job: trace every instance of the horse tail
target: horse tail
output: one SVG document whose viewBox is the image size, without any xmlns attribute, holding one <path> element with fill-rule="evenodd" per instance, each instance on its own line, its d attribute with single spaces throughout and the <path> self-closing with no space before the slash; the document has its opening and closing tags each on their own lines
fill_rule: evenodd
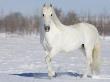
<svg viewBox="0 0 110 82">
<path fill-rule="evenodd" d="M 97 73 L 101 72 L 100 71 L 100 63 L 101 65 L 100 60 L 100 44 L 99 40 L 98 40 L 95 45 L 92 52 L 92 60 L 93 58 L 92 63 L 92 72 Z"/>
</svg>

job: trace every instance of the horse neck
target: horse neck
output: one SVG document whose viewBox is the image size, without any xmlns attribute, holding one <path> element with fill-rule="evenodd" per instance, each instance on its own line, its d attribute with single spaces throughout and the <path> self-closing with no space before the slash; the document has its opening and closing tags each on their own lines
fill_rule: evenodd
<svg viewBox="0 0 110 82">
<path fill-rule="evenodd" d="M 52 20 L 50 27 L 50 29 L 52 33 L 55 32 L 57 33 L 59 30 L 54 22 Z"/>
</svg>

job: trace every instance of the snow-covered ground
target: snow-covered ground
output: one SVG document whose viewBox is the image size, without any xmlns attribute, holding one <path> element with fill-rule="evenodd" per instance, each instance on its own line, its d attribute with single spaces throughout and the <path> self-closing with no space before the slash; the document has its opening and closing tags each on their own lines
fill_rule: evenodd
<svg viewBox="0 0 110 82">
<path fill-rule="evenodd" d="M 39 36 L 34 35 L 28 36 L 9 35 L 4 34 L 0 34 L 0 82 L 50 82 L 48 81 L 57 82 L 77 82 L 75 81 L 82 82 L 88 81 L 91 82 L 95 82 L 99 81 L 104 82 L 109 82 L 110 80 L 110 37 L 106 37 L 103 41 L 102 39 L 102 54 L 101 52 L 102 59 L 101 72 L 99 76 L 101 78 L 92 79 L 88 78 L 84 79 L 85 78 L 79 78 L 80 74 L 84 74 L 83 73 L 85 69 L 85 59 L 81 52 L 79 52 L 79 50 L 69 53 L 61 53 L 56 56 L 52 61 L 54 69 L 57 73 L 57 76 L 50 80 L 49 78 L 48 80 L 46 64 L 44 60 L 45 55 L 42 47 L 40 43 Z"/>
</svg>

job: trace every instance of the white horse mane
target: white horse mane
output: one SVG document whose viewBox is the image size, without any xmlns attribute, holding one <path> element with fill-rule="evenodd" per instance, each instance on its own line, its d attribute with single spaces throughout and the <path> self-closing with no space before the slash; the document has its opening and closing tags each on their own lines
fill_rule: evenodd
<svg viewBox="0 0 110 82">
<path fill-rule="evenodd" d="M 52 15 L 52 20 L 55 24 L 58 29 L 63 30 L 62 26 L 63 27 L 64 26 L 61 22 L 57 16 L 55 11 L 53 7 L 52 6 L 52 11 L 53 17 Z"/>
<path fill-rule="evenodd" d="M 52 8 L 52 12 L 53 16 L 52 17 L 52 21 L 55 23 L 56 27 L 57 29 L 58 27 L 58 29 L 63 31 L 65 28 L 66 27 L 75 27 L 76 25 L 77 24 L 73 25 L 69 25 L 69 26 L 62 24 L 62 22 L 61 22 L 56 14 L 56 13 L 53 7 Z"/>
<path fill-rule="evenodd" d="M 53 19 L 52 20 L 57 24 L 62 25 L 60 21 L 55 12 L 54 8 L 52 6 L 52 10 L 53 18 L 52 16 Z"/>
</svg>

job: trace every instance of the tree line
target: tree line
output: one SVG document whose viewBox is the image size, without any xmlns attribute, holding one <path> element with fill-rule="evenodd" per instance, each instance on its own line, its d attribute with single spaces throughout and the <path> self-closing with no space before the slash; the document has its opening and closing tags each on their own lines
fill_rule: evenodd
<svg viewBox="0 0 110 82">
<path fill-rule="evenodd" d="M 24 16 L 22 13 L 18 12 L 13 12 L 15 13 L 11 13 L 5 16 L 0 15 L 0 32 L 12 33 L 25 34 L 37 33 L 39 32 L 39 28 L 41 25 L 42 21 L 42 17 L 36 14 L 37 15 L 29 16 Z M 65 14 L 62 10 L 63 9 L 57 8 L 55 8 L 55 11 L 58 17 L 62 23 L 66 25 L 70 25 L 75 24 L 81 22 L 87 22 L 96 26 L 98 30 L 101 35 L 110 35 L 110 15 L 106 15 L 106 14 L 95 16 L 97 15 L 92 15 L 88 13 L 85 15 L 81 16 L 77 14 L 73 11 L 70 11 Z"/>
<path fill-rule="evenodd" d="M 35 33 L 39 30 L 36 28 L 38 28 L 40 23 L 40 19 L 38 15 L 30 16 L 25 16 L 22 14 L 18 12 L 13 12 L 15 13 L 11 13 L 3 17 L 0 16 L 0 32 L 13 33 L 24 34 L 24 33 L 28 34 L 29 32 L 29 34 L 34 32 Z"/>
</svg>

